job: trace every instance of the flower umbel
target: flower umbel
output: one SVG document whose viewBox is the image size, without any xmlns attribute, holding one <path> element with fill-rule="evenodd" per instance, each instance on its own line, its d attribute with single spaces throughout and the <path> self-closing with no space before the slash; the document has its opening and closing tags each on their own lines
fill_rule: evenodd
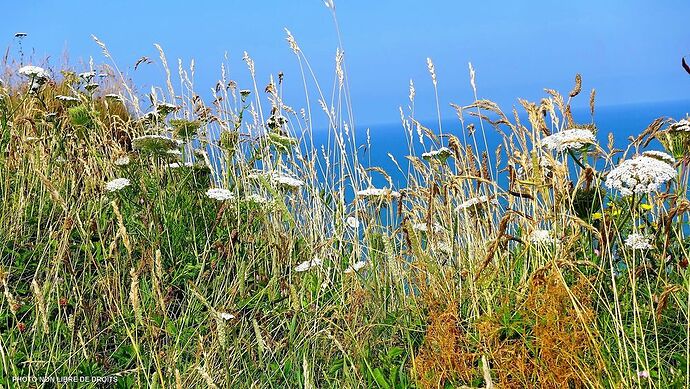
<svg viewBox="0 0 690 389">
<path fill-rule="evenodd" d="M 555 243 L 555 241 L 551 234 L 550 230 L 535 230 L 529 235 L 529 240 L 532 244 L 537 245 L 546 245 Z"/>
<path fill-rule="evenodd" d="M 234 198 L 234 196 L 232 192 L 226 189 L 218 188 L 212 188 L 207 190 L 206 195 L 208 197 L 219 201 L 223 201 L 230 200 Z"/>
<path fill-rule="evenodd" d="M 362 260 L 359 260 L 359 261 L 353 264 L 346 269 L 344 271 L 345 274 L 349 274 L 352 273 L 357 272 L 366 266 L 367 262 Z"/>
<path fill-rule="evenodd" d="M 586 145 L 596 143 L 596 138 L 591 130 L 574 128 L 572 129 L 561 131 L 545 137 L 541 139 L 542 145 L 550 150 L 555 150 L 560 153 L 569 150 L 576 150 L 581 148 Z"/>
<path fill-rule="evenodd" d="M 394 198 L 400 198 L 400 193 L 391 189 L 383 188 L 368 188 L 368 189 L 357 191 L 357 197 L 369 199 Z"/>
<path fill-rule="evenodd" d="M 34 80 L 41 83 L 46 81 L 50 79 L 51 77 L 50 73 L 46 70 L 42 68 L 37 66 L 28 65 L 20 68 L 18 71 L 19 74 L 25 76 Z"/>
<path fill-rule="evenodd" d="M 303 272 L 317 266 L 321 266 L 322 262 L 323 261 L 319 258 L 315 258 L 313 259 L 308 261 L 304 261 L 293 269 L 297 272 Z"/>
<path fill-rule="evenodd" d="M 105 189 L 111 192 L 113 192 L 121 190 L 126 187 L 131 185 L 131 183 L 129 179 L 125 178 L 118 178 L 113 180 L 106 183 Z"/>
<path fill-rule="evenodd" d="M 667 161 L 643 155 L 623 162 L 608 173 L 605 184 L 608 188 L 617 190 L 624 196 L 628 196 L 634 194 L 643 194 L 658 191 L 662 185 L 676 177 L 676 171 Z"/>
<path fill-rule="evenodd" d="M 630 248 L 634 250 L 645 250 L 652 249 L 651 240 L 648 236 L 638 233 L 632 233 L 625 239 L 625 245 Z"/>
</svg>

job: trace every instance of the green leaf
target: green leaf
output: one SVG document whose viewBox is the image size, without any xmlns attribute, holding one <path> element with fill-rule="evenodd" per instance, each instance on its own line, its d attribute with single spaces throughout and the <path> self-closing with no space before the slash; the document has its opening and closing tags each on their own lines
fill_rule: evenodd
<svg viewBox="0 0 690 389">
<path fill-rule="evenodd" d="M 390 349 L 389 349 L 387 353 L 387 356 L 389 360 L 392 360 L 400 356 L 404 351 L 405 350 L 399 347 L 394 347 Z"/>
<path fill-rule="evenodd" d="M 382 388 L 386 389 L 390 389 L 390 385 L 385 378 L 380 368 L 375 368 L 372 372 L 374 378 L 378 385 Z"/>
</svg>

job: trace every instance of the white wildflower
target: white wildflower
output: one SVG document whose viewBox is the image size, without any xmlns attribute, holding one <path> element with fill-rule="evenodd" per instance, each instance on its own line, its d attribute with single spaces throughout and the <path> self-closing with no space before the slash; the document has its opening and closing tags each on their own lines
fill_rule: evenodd
<svg viewBox="0 0 690 389">
<path fill-rule="evenodd" d="M 271 179 L 274 183 L 287 188 L 292 189 L 298 189 L 304 185 L 305 183 L 301 180 L 283 174 L 277 173 L 271 174 Z"/>
<path fill-rule="evenodd" d="M 529 235 L 529 240 L 532 244 L 537 245 L 546 245 L 555 243 L 555 241 L 551 234 L 550 230 L 535 230 Z"/>
<path fill-rule="evenodd" d="M 634 250 L 645 250 L 652 249 L 653 247 L 650 242 L 651 242 L 651 238 L 645 235 L 638 233 L 632 233 L 625 239 L 625 245 L 630 248 Z"/>
<path fill-rule="evenodd" d="M 96 72 L 94 71 L 91 71 L 87 72 L 83 72 L 78 74 L 78 77 L 86 80 L 89 81 L 94 77 L 96 76 Z"/>
<path fill-rule="evenodd" d="M 78 102 L 79 100 L 78 98 L 71 96 L 60 95 L 56 95 L 55 98 L 58 100 L 66 102 Z"/>
<path fill-rule="evenodd" d="M 428 227 L 426 223 L 416 223 L 412 225 L 412 229 L 419 232 L 428 232 Z M 436 223 L 432 226 L 433 233 L 435 234 L 439 234 L 445 230 L 440 224 Z"/>
<path fill-rule="evenodd" d="M 106 183 L 105 189 L 111 192 L 119 191 L 120 190 L 130 185 L 131 183 L 129 179 L 123 178 L 118 178 Z"/>
<path fill-rule="evenodd" d="M 169 163 L 167 166 L 168 168 L 175 169 L 182 167 L 190 167 L 194 166 L 194 163 L 192 162 L 178 163 L 180 162 L 176 162 L 172 163 Z"/>
<path fill-rule="evenodd" d="M 268 203 L 268 199 L 261 195 L 257 194 L 251 194 L 246 197 L 246 200 L 252 203 L 257 204 L 266 204 Z"/>
<path fill-rule="evenodd" d="M 690 132 L 690 120 L 686 119 L 682 119 L 678 121 L 677 122 L 670 125 L 670 130 L 676 132 Z"/>
<path fill-rule="evenodd" d="M 360 224 L 357 218 L 351 216 L 347 218 L 346 221 L 347 226 L 353 229 L 358 229 Z"/>
<path fill-rule="evenodd" d="M 441 147 L 440 149 L 436 150 L 429 151 L 422 154 L 422 158 L 429 160 L 429 159 L 436 158 L 443 160 L 444 160 L 449 157 L 452 153 L 450 149 L 446 147 Z"/>
<path fill-rule="evenodd" d="M 355 272 L 357 272 L 366 266 L 367 262 L 363 260 L 358 261 L 347 268 L 344 271 L 345 274 L 349 274 Z"/>
<path fill-rule="evenodd" d="M 579 149 L 588 144 L 592 144 L 596 143 L 596 137 L 590 130 L 574 128 L 572 129 L 561 131 L 545 137 L 540 140 L 543 146 L 550 150 L 555 150 L 558 152 L 562 152 L 571 149 Z"/>
<path fill-rule="evenodd" d="M 483 196 L 474 197 L 467 200 L 463 202 L 456 207 L 456 212 L 459 212 L 463 210 L 473 210 L 486 205 L 497 205 L 499 204 L 498 200 L 489 198 L 490 197 L 486 195 L 481 195 Z"/>
<path fill-rule="evenodd" d="M 234 319 L 235 317 L 234 315 L 226 312 L 220 312 L 219 314 L 220 318 L 227 321 L 228 320 Z"/>
<path fill-rule="evenodd" d="M 51 77 L 50 73 L 46 70 L 40 67 L 36 66 L 27 65 L 22 67 L 18 70 L 18 73 L 29 78 L 34 79 L 34 81 L 39 81 L 43 82 L 49 80 Z"/>
<path fill-rule="evenodd" d="M 628 196 L 634 194 L 643 194 L 658 191 L 663 184 L 675 178 L 676 174 L 675 169 L 666 162 L 658 159 L 647 156 L 639 156 L 632 159 L 626 160 L 608 173 L 605 184 L 608 188 L 618 190 L 624 196 Z"/>
<path fill-rule="evenodd" d="M 646 151 L 641 155 L 659 160 L 665 162 L 671 165 L 675 165 L 676 161 L 674 157 L 664 152 L 653 150 L 649 151 Z"/>
<path fill-rule="evenodd" d="M 313 259 L 308 261 L 304 261 L 294 268 L 295 272 L 303 272 L 308 270 L 314 267 L 323 265 L 322 264 L 322 260 L 319 258 L 315 258 Z"/>
<path fill-rule="evenodd" d="M 207 197 L 220 201 L 230 200 L 234 198 L 234 196 L 232 192 L 226 189 L 218 188 L 212 188 L 207 190 L 206 195 Z"/>
<path fill-rule="evenodd" d="M 118 166 L 125 166 L 129 164 L 130 163 L 130 159 L 129 157 L 125 155 L 125 156 L 118 157 L 114 162 L 115 165 Z"/>
<path fill-rule="evenodd" d="M 391 189 L 385 188 L 369 188 L 367 189 L 361 190 L 357 192 L 357 197 L 366 198 L 400 198 L 400 193 Z"/>
<path fill-rule="evenodd" d="M 109 99 L 121 101 L 123 100 L 121 96 L 118 94 L 106 94 L 104 97 L 107 99 Z"/>
</svg>

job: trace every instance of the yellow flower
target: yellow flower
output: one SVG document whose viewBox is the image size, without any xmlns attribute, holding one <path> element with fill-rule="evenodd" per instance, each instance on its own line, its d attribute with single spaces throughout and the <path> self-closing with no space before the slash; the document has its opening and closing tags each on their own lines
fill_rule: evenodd
<svg viewBox="0 0 690 389">
<path fill-rule="evenodd" d="M 652 209 L 652 205 L 645 203 L 644 203 L 640 205 L 641 209 L 645 211 L 648 211 Z"/>
<path fill-rule="evenodd" d="M 592 214 L 592 220 L 597 220 L 602 219 L 603 216 L 602 213 L 598 212 L 596 212 Z"/>
</svg>

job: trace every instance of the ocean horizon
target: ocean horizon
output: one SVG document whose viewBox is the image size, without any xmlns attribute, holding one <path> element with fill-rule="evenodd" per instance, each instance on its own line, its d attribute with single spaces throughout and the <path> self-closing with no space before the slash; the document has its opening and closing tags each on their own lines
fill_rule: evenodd
<svg viewBox="0 0 690 389">
<path fill-rule="evenodd" d="M 604 148 L 608 142 L 609 133 L 613 134 L 616 147 L 623 148 L 629 137 L 638 135 L 643 131 L 656 119 L 662 117 L 678 120 L 687 116 L 690 111 L 690 100 L 678 100 L 680 101 L 639 103 L 595 107 L 594 123 L 597 127 L 597 139 Z M 406 158 L 410 153 L 407 132 L 401 122 L 355 126 L 359 162 L 365 167 L 380 167 L 390 174 L 396 189 L 406 186 L 405 175 L 401 173 L 390 158 L 389 153 L 396 159 L 402 169 L 406 174 L 408 163 Z M 486 142 L 485 146 L 478 118 L 465 114 L 464 125 L 474 124 L 476 131 L 475 135 L 479 152 L 488 150 L 491 158 L 495 157 L 494 153 L 501 141 L 501 135 L 488 123 L 484 123 Z M 446 116 L 440 121 L 445 135 L 451 134 L 463 141 L 463 128 L 459 119 Z M 573 116 L 576 123 L 584 124 L 593 121 L 588 107 L 573 108 Z M 314 145 L 319 149 L 323 146 L 328 148 L 328 130 L 314 130 Z M 424 146 L 420 143 L 416 133 L 414 133 L 413 145 L 417 156 L 434 148 L 429 140 L 425 139 Z M 438 135 L 438 119 L 427 119 L 418 121 Z M 372 178 L 376 186 L 388 184 L 382 177 L 376 175 Z M 522 125 L 528 123 L 525 113 L 521 112 L 521 107 L 517 107 Z M 508 118 L 512 120 L 512 107 L 501 107 Z M 661 144 L 655 141 L 648 145 L 650 149 L 662 150 Z M 367 133 L 369 137 L 370 148 L 365 147 L 367 143 Z M 471 138 L 467 137 L 469 143 Z"/>
</svg>

